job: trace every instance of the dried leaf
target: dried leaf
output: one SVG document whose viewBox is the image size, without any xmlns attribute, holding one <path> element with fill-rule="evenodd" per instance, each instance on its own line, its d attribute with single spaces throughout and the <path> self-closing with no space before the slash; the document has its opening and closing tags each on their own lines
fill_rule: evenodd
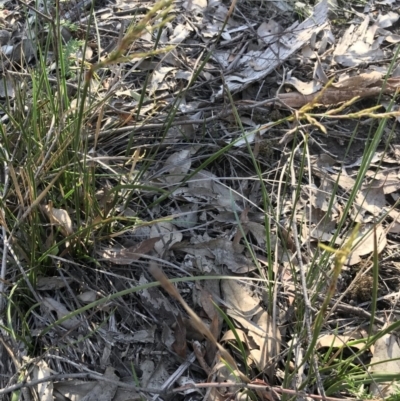
<svg viewBox="0 0 400 401">
<path fill-rule="evenodd" d="M 364 256 L 374 252 L 375 248 L 374 237 L 376 235 L 378 247 L 377 252 L 379 255 L 385 247 L 387 243 L 386 230 L 380 225 L 375 225 L 369 224 L 362 227 L 359 232 L 348 260 L 347 260 L 346 264 L 351 265 L 349 266 L 359 263 L 361 260 L 361 256 Z"/>
<path fill-rule="evenodd" d="M 139 259 L 144 255 L 148 253 L 154 249 L 155 244 L 159 241 L 161 237 L 160 236 L 152 238 L 149 238 L 133 246 L 127 248 L 117 249 L 112 248 L 103 250 L 98 253 L 104 258 L 115 264 L 121 265 L 125 265 L 133 262 Z"/>
<path fill-rule="evenodd" d="M 44 299 L 43 297 L 42 305 L 48 309 L 49 311 L 53 311 L 56 312 L 58 320 L 70 314 L 71 312 L 62 304 L 54 299 L 49 297 L 45 297 Z M 80 324 L 80 320 L 76 317 L 71 317 L 60 324 L 61 326 L 66 328 L 68 329 L 72 329 L 77 328 Z"/>
<path fill-rule="evenodd" d="M 51 381 L 39 383 L 37 386 L 37 396 L 40 401 L 54 401 L 53 390 L 53 384 L 54 383 Z M 45 361 L 41 360 L 34 364 L 33 376 L 33 380 L 42 379 L 46 377 L 51 376 L 52 372 Z"/>
<path fill-rule="evenodd" d="M 375 343 L 374 348 L 373 357 L 371 361 L 371 373 L 378 372 L 382 374 L 386 373 L 395 374 L 400 374 L 400 348 L 396 334 L 385 334 L 384 336 L 379 338 Z M 378 383 L 372 382 L 370 388 L 371 393 L 379 397 L 379 398 L 384 397 L 384 399 L 388 398 L 391 394 L 398 394 L 398 388 L 395 382 Z"/>
<path fill-rule="evenodd" d="M 269 19 L 268 22 L 264 22 L 260 24 L 259 28 L 257 30 L 259 44 L 263 43 L 267 45 L 276 41 L 283 30 L 282 26 L 279 23 L 272 19 Z"/>
<path fill-rule="evenodd" d="M 75 399 L 80 400 L 92 390 L 96 386 L 97 382 L 93 381 L 91 382 L 87 382 L 79 380 L 69 380 L 67 381 L 60 381 L 54 383 L 54 390 L 63 396 L 67 399 Z M 55 399 L 58 400 L 58 398 Z"/>
<path fill-rule="evenodd" d="M 143 290 L 138 293 L 143 304 L 153 315 L 161 321 L 165 321 L 167 324 L 171 325 L 175 322 L 179 312 L 169 301 L 162 293 L 157 287 L 153 287 Z M 141 276 L 138 283 L 142 285 L 148 283 L 143 274 Z"/>
<path fill-rule="evenodd" d="M 232 92 L 239 92 L 250 85 L 261 81 L 280 65 L 306 44 L 312 37 L 325 29 L 327 25 L 328 13 L 327 1 L 323 0 L 316 5 L 313 10 L 312 15 L 300 24 L 296 23 L 289 27 L 280 35 L 279 40 L 272 44 L 264 51 L 250 51 L 243 55 L 237 64 L 243 66 L 240 71 L 240 76 L 233 73 L 225 77 L 224 86 L 220 88 L 216 96 L 220 97 L 228 90 Z M 298 31 L 298 35 L 293 33 Z M 278 59 L 275 54 L 279 54 Z"/>
<path fill-rule="evenodd" d="M 63 209 L 58 209 L 53 207 L 50 203 L 49 205 L 45 205 L 41 208 L 46 214 L 52 224 L 59 227 L 62 234 L 66 237 L 72 235 L 73 231 L 72 222 L 67 211 Z"/>
<path fill-rule="evenodd" d="M 266 311 L 262 310 L 253 317 L 252 322 L 264 332 L 260 336 L 259 331 L 254 329 L 254 326 L 250 325 L 248 327 L 249 331 L 248 336 L 253 338 L 253 339 L 258 345 L 259 349 L 250 351 L 250 354 L 258 369 L 265 372 L 271 380 L 274 376 L 275 364 L 271 362 L 277 356 L 280 351 L 281 337 L 278 329 L 272 325 L 272 320 Z"/>
<path fill-rule="evenodd" d="M 261 310 L 260 303 L 258 299 L 254 295 L 251 291 L 249 286 L 243 284 L 238 281 L 225 279 L 221 281 L 221 288 L 223 297 L 225 302 L 229 308 L 228 315 L 230 310 L 234 311 L 235 315 L 239 313 L 247 317 L 251 317 Z"/>
<path fill-rule="evenodd" d="M 73 279 L 66 277 L 60 277 L 55 276 L 51 277 L 39 277 L 37 281 L 36 288 L 39 291 L 46 291 L 64 288 L 66 285 L 71 283 Z"/>
<path fill-rule="evenodd" d="M 183 237 L 182 233 L 176 229 L 174 225 L 168 222 L 162 222 L 155 224 L 151 227 L 150 236 L 152 238 L 160 238 L 154 245 L 154 250 L 160 255 L 161 255 L 175 244 L 181 241 Z"/>
<path fill-rule="evenodd" d="M 168 367 L 166 364 L 166 360 L 161 360 L 155 365 L 153 361 L 148 359 L 143 362 L 140 366 L 142 373 L 141 383 L 143 387 L 161 388 L 166 381 L 170 378 L 170 374 L 168 371 Z"/>
<path fill-rule="evenodd" d="M 354 332 L 353 335 L 344 335 L 326 334 L 320 337 L 317 342 L 316 347 L 317 350 L 321 348 L 343 348 L 347 346 L 347 343 L 354 340 L 364 338 L 361 334 L 356 335 Z M 360 343 L 351 346 L 359 350 L 364 349 L 364 344 Z"/>
<path fill-rule="evenodd" d="M 163 177 L 168 184 L 174 184 L 180 182 L 187 174 L 191 166 L 191 153 L 192 153 L 191 149 L 185 149 L 174 153 L 168 157 L 164 164 L 164 168 L 168 173 L 168 175 L 163 175 Z"/>
<path fill-rule="evenodd" d="M 112 401 L 114 397 L 118 387 L 118 385 L 107 381 L 99 381 L 95 386 L 86 396 L 81 399 L 81 401 Z M 111 367 L 107 367 L 105 372 L 104 377 L 117 382 L 119 381 L 119 377 L 115 373 L 114 369 Z"/>
<path fill-rule="evenodd" d="M 88 304 L 95 301 L 97 298 L 97 293 L 94 291 L 90 290 L 90 291 L 83 292 L 82 294 L 77 295 L 77 298 L 81 301 L 86 304 Z"/>
<path fill-rule="evenodd" d="M 168 87 L 166 81 L 166 76 L 170 73 L 176 69 L 172 67 L 167 67 L 163 66 L 160 64 L 158 68 L 154 70 L 152 75 L 151 82 L 149 87 L 149 91 L 150 95 L 152 95 L 158 90 L 167 89 Z"/>
</svg>

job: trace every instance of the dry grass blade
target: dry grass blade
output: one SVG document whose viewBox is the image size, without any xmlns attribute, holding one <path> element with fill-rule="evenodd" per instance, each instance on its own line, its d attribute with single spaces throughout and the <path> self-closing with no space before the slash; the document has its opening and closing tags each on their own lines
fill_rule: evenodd
<svg viewBox="0 0 400 401">
<path fill-rule="evenodd" d="M 230 366 L 234 368 L 239 375 L 241 380 L 247 383 L 250 381 L 246 376 L 241 373 L 232 357 L 217 341 L 209 329 L 204 323 L 190 307 L 182 297 L 177 290 L 171 283 L 161 269 L 157 265 L 155 262 L 150 262 L 149 271 L 157 281 L 159 281 L 164 289 L 181 304 L 192 319 L 193 326 L 218 348 L 222 357 Z"/>
</svg>

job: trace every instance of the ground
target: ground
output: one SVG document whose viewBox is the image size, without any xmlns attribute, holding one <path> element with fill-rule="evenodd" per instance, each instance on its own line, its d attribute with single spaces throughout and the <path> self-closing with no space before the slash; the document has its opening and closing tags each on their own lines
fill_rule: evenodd
<svg viewBox="0 0 400 401">
<path fill-rule="evenodd" d="M 2 230 L 0 371 L 1 395 L 10 400 L 182 400 L 371 399 L 399 397 L 396 383 L 400 378 L 397 311 L 400 270 L 398 244 L 400 224 L 398 199 L 400 148 L 397 103 L 398 75 L 398 3 L 391 1 L 360 3 L 219 2 L 162 0 L 156 3 L 112 2 L 3 3 L 1 25 L 3 77 L 0 88 L 1 221 Z"/>
</svg>

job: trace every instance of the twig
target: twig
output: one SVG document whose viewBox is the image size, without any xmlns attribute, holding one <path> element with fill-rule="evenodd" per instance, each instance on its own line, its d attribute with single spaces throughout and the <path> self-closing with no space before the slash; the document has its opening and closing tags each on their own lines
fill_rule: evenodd
<svg viewBox="0 0 400 401">
<path fill-rule="evenodd" d="M 61 380 L 66 379 L 90 379 L 107 382 L 111 383 L 120 387 L 132 390 L 139 392 L 152 393 L 156 393 L 160 394 L 164 392 L 164 390 L 159 388 L 143 388 L 133 385 L 125 383 L 119 381 L 115 381 L 104 376 L 91 373 L 78 373 L 74 374 L 59 374 L 51 375 L 39 379 L 28 381 L 29 378 L 27 378 L 21 382 L 6 388 L 0 389 L 0 396 L 6 394 L 28 387 L 33 387 L 41 383 L 48 382 L 52 382 Z"/>
<path fill-rule="evenodd" d="M 15 71 L 7 70 L 7 74 L 19 76 L 24 77 L 32 78 L 32 74 L 19 71 Z M 67 82 L 66 82 L 62 84 L 64 84 L 68 87 L 76 91 L 77 91 L 80 89 L 77 85 Z M 46 77 L 46 80 L 51 83 L 57 84 L 59 83 L 56 78 L 48 77 Z"/>
<path fill-rule="evenodd" d="M 154 123 L 150 124 L 146 124 L 134 126 L 128 126 L 112 129 L 101 131 L 98 136 L 100 137 L 107 135 L 125 133 L 131 133 L 138 129 L 144 130 L 143 129 L 147 130 L 165 128 L 166 123 Z M 200 125 L 213 121 L 220 119 L 222 117 L 232 112 L 229 111 L 221 111 L 221 112 L 213 116 L 202 119 L 193 120 L 189 120 L 175 121 L 168 126 L 193 125 L 199 124 Z M 93 135 L 89 135 L 90 138 Z"/>
<path fill-rule="evenodd" d="M 308 343 L 311 344 L 313 336 L 311 330 L 311 316 L 312 306 L 308 296 L 306 279 L 304 266 L 302 259 L 301 250 L 298 238 L 298 233 L 295 218 L 293 218 L 292 225 L 292 229 L 293 235 L 297 256 L 299 267 L 301 285 L 303 294 L 305 314 L 304 320 L 305 322 Z M 319 373 L 318 362 L 313 352 L 312 358 L 315 376 L 318 389 L 320 393 L 324 400 L 326 400 L 323 384 L 321 377 Z M 292 181 L 293 187 L 293 207 L 295 207 L 296 198 L 297 194 L 296 187 L 295 183 Z M 295 177 L 294 171 L 291 175 L 293 180 L 294 182 Z M 291 163 L 292 169 L 293 167 L 293 163 Z"/>
<path fill-rule="evenodd" d="M 165 381 L 161 387 L 161 393 L 163 393 L 167 392 L 174 382 L 178 380 L 182 375 L 190 366 L 195 360 L 196 358 L 194 353 L 191 353 L 187 358 L 170 377 Z M 159 398 L 160 394 L 156 394 L 152 399 L 152 401 L 156 401 Z"/>
<path fill-rule="evenodd" d="M 3 249 L 0 277 L 0 312 L 1 314 L 6 305 L 4 286 L 5 288 L 5 280 L 7 268 L 8 241 L 7 235 L 6 224 L 4 209 L 2 207 L 0 210 L 1 218 L 0 222 L 2 227 Z M 3 190 L 0 198 L 4 201 L 9 185 L 9 181 L 10 181 L 8 164 L 9 156 L 7 150 L 0 144 L 2 151 L 4 159 L 3 168 L 4 166 L 4 177 Z"/>
<path fill-rule="evenodd" d="M 176 393 L 185 391 L 191 389 L 210 388 L 223 388 L 228 387 L 241 388 L 245 388 L 253 390 L 259 390 L 267 392 L 275 392 L 281 394 L 286 394 L 296 396 L 300 395 L 304 397 L 309 397 L 315 400 L 338 401 L 343 401 L 343 398 L 324 397 L 320 395 L 313 394 L 309 394 L 305 392 L 287 389 L 283 389 L 279 387 L 275 386 L 252 384 L 241 383 L 233 382 L 227 382 L 223 383 L 204 383 L 188 384 L 184 386 L 174 389 L 171 393 Z M 346 401 L 363 401 L 363 400 L 351 398 L 347 398 Z"/>
<path fill-rule="evenodd" d="M 336 310 L 350 314 L 356 315 L 364 318 L 369 319 L 371 318 L 371 314 L 367 311 L 359 307 L 348 305 L 344 303 L 340 302 L 340 298 L 339 300 L 332 300 L 331 299 L 330 304 L 334 306 L 335 309 L 331 308 L 330 313 L 331 314 Z M 379 324 L 383 326 L 385 325 L 385 321 L 376 316 L 374 318 L 375 323 Z M 317 297 L 319 301 L 324 301 L 325 297 L 321 295 L 318 295 Z M 390 294 L 391 297 L 394 294 Z"/>
<path fill-rule="evenodd" d="M 165 390 L 158 388 L 144 388 L 110 379 L 102 375 L 90 373 L 77 373 L 75 374 L 57 374 L 30 381 L 25 380 L 21 382 L 3 389 L 0 389 L 0 396 L 28 387 L 33 387 L 40 383 L 57 381 L 65 379 L 91 379 L 101 381 L 108 382 L 122 388 L 124 388 L 138 392 L 159 394 L 163 394 Z M 341 401 L 342 399 L 330 397 L 323 398 L 322 396 L 294 390 L 285 389 L 275 386 L 265 386 L 256 384 L 232 382 L 218 383 L 212 382 L 214 383 L 194 383 L 179 387 L 167 392 L 166 394 L 174 394 L 191 389 L 212 388 L 223 388 L 227 387 L 242 388 L 246 388 L 254 390 L 260 390 L 268 392 L 275 392 L 281 394 L 285 394 L 297 396 L 301 395 L 305 397 L 309 397 L 315 400 L 337 401 Z M 363 400 L 349 398 L 345 401 L 361 401 Z"/>
<path fill-rule="evenodd" d="M 212 370 L 208 365 L 204 358 L 203 351 L 202 353 L 201 344 L 198 342 L 200 341 L 193 341 L 192 344 L 194 352 L 198 361 L 200 365 L 206 373 L 208 375 L 210 375 L 212 371 Z"/>
</svg>

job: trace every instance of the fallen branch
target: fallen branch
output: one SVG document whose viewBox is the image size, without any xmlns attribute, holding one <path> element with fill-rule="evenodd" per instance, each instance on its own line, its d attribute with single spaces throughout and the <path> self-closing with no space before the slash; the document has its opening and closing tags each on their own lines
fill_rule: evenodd
<svg viewBox="0 0 400 401">
<path fill-rule="evenodd" d="M 296 108 L 302 107 L 312 102 L 316 106 L 323 106 L 325 107 L 338 104 L 349 101 L 355 98 L 367 98 L 376 97 L 382 94 L 387 94 L 394 95 L 400 88 L 400 78 L 391 78 L 386 81 L 381 78 L 381 74 L 375 73 L 371 80 L 371 74 L 361 74 L 355 77 L 351 77 L 343 81 L 338 84 L 334 84 L 315 93 L 307 95 L 296 92 L 283 93 L 278 95 L 278 99 L 289 107 Z"/>
</svg>

